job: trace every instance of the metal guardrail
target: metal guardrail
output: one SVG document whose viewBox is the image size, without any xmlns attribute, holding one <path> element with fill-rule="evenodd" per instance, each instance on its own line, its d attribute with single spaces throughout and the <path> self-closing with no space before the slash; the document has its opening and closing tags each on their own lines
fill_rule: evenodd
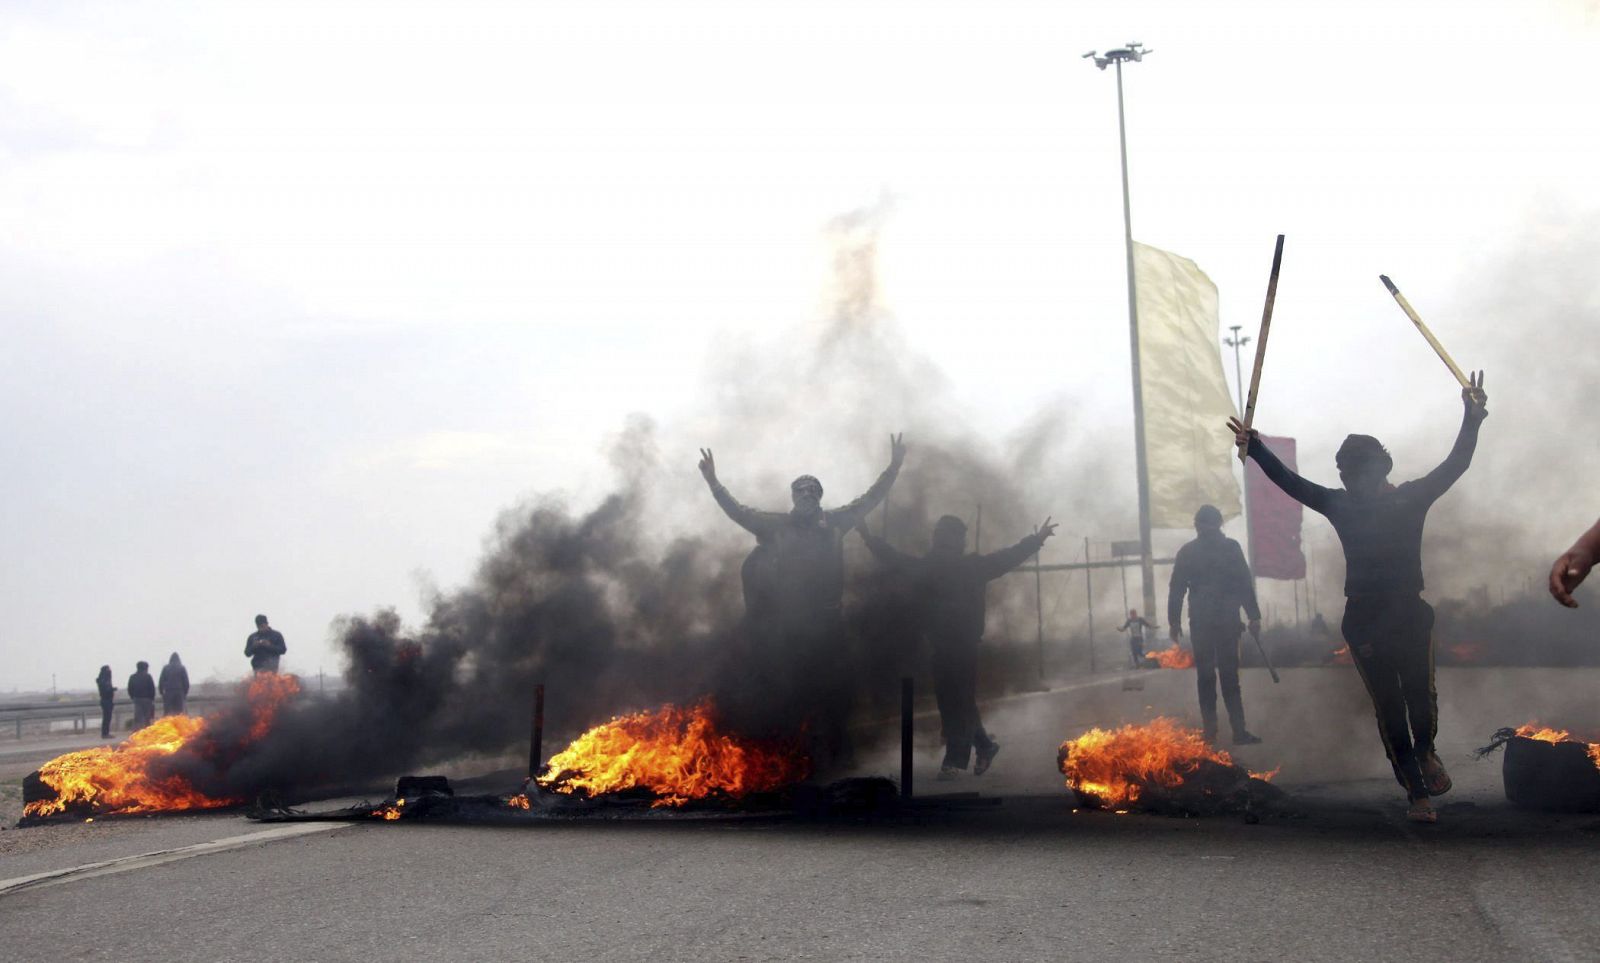
<svg viewBox="0 0 1600 963">
<path fill-rule="evenodd" d="M 14 704 L 0 704 L 0 729 L 11 728 L 17 740 L 22 740 L 25 729 L 55 731 L 54 722 L 72 721 L 72 732 L 86 732 L 99 723 L 101 704 L 97 701 Z M 130 700 L 122 699 L 113 704 L 112 732 L 123 732 L 125 721 L 134 711 Z M 225 696 L 195 696 L 186 700 L 186 713 L 193 715 L 203 715 L 205 707 L 227 701 Z"/>
</svg>

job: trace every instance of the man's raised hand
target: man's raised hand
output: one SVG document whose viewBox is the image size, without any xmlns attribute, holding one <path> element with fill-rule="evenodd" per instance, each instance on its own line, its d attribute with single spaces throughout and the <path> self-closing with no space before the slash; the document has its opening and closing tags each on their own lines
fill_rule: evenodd
<svg viewBox="0 0 1600 963">
<path fill-rule="evenodd" d="M 711 449 L 700 448 L 701 457 L 698 466 L 701 473 L 709 485 L 717 484 L 716 470 Z"/>
<path fill-rule="evenodd" d="M 1252 428 L 1247 428 L 1238 417 L 1229 417 L 1227 426 L 1233 433 L 1235 437 L 1235 444 L 1243 450 L 1247 447 L 1249 441 L 1259 434 Z"/>
<path fill-rule="evenodd" d="M 890 435 L 891 451 L 891 463 L 897 466 L 903 463 L 906 452 L 906 448 L 902 440 L 903 433 Z"/>
<path fill-rule="evenodd" d="M 1059 524 L 1052 522 L 1051 518 L 1047 516 L 1043 524 L 1036 529 L 1035 533 L 1040 539 L 1041 543 L 1053 535 Z"/>
<path fill-rule="evenodd" d="M 1486 403 L 1487 396 L 1483 387 L 1484 379 L 1484 372 L 1480 370 L 1469 375 L 1470 387 L 1462 388 L 1462 396 L 1468 417 L 1475 422 L 1480 422 L 1487 417 Z"/>
</svg>

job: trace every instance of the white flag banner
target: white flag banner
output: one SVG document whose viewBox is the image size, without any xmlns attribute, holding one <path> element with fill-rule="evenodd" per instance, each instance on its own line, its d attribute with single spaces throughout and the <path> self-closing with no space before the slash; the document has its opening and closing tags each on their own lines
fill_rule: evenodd
<svg viewBox="0 0 1600 963">
<path fill-rule="evenodd" d="M 1135 242 L 1135 281 L 1139 331 L 1141 376 L 1152 527 L 1174 529 L 1192 527 L 1194 512 L 1203 504 L 1215 505 L 1227 520 L 1241 512 L 1240 493 L 1231 462 L 1236 450 L 1226 431 L 1226 420 L 1237 412 L 1223 373 L 1220 353 L 1218 295 L 1213 282 L 1189 259 Z"/>
</svg>

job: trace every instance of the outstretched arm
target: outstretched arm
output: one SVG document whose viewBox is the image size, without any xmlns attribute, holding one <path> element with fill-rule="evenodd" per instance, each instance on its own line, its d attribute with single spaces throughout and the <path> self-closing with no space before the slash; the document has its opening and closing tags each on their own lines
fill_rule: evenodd
<svg viewBox="0 0 1600 963">
<path fill-rule="evenodd" d="M 868 490 L 853 501 L 839 508 L 831 509 L 827 513 L 831 523 L 841 530 L 848 530 L 861 524 L 869 513 L 883 501 L 895 481 L 905 456 L 905 448 L 900 435 L 890 435 L 891 449 L 891 460 L 889 465 Z"/>
<path fill-rule="evenodd" d="M 863 524 L 855 529 L 861 536 L 868 549 L 877 561 L 891 567 L 902 567 L 914 562 L 915 558 L 892 547 L 884 538 L 871 534 Z"/>
<path fill-rule="evenodd" d="M 760 511 L 744 505 L 735 499 L 720 482 L 717 477 L 713 454 L 709 449 L 701 449 L 700 472 L 705 479 L 717 503 L 729 518 L 759 538 L 771 532 L 782 518 L 780 514 Z"/>
<path fill-rule="evenodd" d="M 1578 607 L 1578 603 L 1572 597 L 1571 592 L 1586 579 L 1600 553 L 1600 521 L 1598 521 L 1580 537 L 1568 551 L 1558 558 L 1552 567 L 1549 579 L 1549 586 L 1552 596 L 1563 605 L 1572 608 Z"/>
<path fill-rule="evenodd" d="M 987 555 L 979 556 L 979 568 L 984 580 L 992 580 L 1020 565 L 1023 561 L 1039 552 L 1043 544 L 1052 535 L 1058 525 L 1047 518 L 1034 534 L 1025 537 L 1013 546 Z"/>
<path fill-rule="evenodd" d="M 1307 480 L 1285 466 L 1264 444 L 1255 429 L 1246 429 L 1238 418 L 1230 418 L 1228 427 L 1234 432 L 1237 444 L 1248 443 L 1247 455 L 1255 459 L 1265 475 L 1287 494 L 1304 505 L 1320 513 L 1326 514 L 1332 494 L 1330 490 Z"/>
<path fill-rule="evenodd" d="M 1471 376 L 1472 386 L 1462 390 L 1464 411 L 1462 423 L 1451 451 L 1440 465 L 1414 484 L 1432 500 L 1442 496 L 1469 467 L 1476 447 L 1480 425 L 1487 416 L 1486 405 L 1486 394 L 1483 389 L 1483 374 L 1480 370 Z"/>
</svg>

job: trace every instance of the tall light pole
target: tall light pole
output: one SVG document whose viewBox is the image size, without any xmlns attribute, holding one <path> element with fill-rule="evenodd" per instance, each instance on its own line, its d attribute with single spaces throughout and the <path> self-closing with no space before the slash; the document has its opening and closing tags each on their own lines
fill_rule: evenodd
<svg viewBox="0 0 1600 963">
<path fill-rule="evenodd" d="M 1236 389 L 1238 393 L 1238 410 L 1242 419 L 1245 410 L 1244 391 L 1240 353 L 1242 348 L 1251 342 L 1252 338 L 1240 334 L 1242 325 L 1231 325 L 1232 337 L 1222 339 L 1223 344 L 1232 348 L 1235 354 L 1236 370 Z M 1247 462 L 1243 467 L 1245 477 L 1242 492 L 1242 496 L 1245 524 L 1245 551 L 1253 585 L 1255 580 L 1255 570 L 1252 538 L 1250 532 L 1250 520 L 1248 466 Z"/>
<path fill-rule="evenodd" d="M 1101 54 L 1095 51 L 1082 55 L 1102 71 L 1113 64 L 1116 68 L 1118 117 L 1122 183 L 1133 399 L 1135 422 L 1136 461 L 1144 612 L 1154 612 L 1156 607 L 1152 547 L 1148 465 L 1146 453 L 1139 338 L 1126 138 L 1122 69 L 1124 61 L 1139 62 L 1150 52 L 1137 42 L 1130 42 L 1124 47 Z"/>
</svg>

